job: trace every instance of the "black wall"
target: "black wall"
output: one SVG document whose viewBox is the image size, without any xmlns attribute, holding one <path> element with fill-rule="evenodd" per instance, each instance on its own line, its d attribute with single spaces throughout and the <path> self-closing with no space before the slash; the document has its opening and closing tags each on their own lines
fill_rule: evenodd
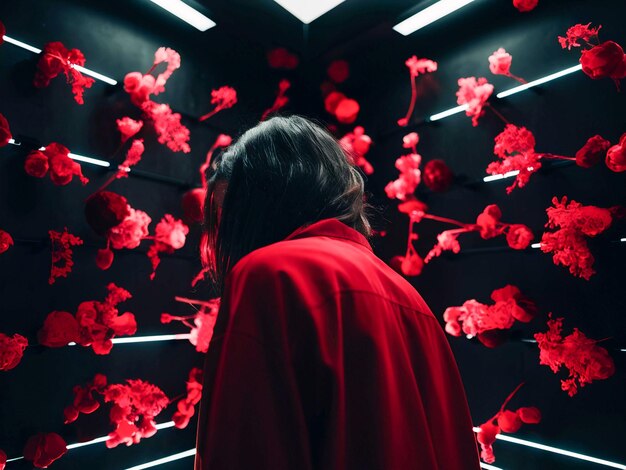
<svg viewBox="0 0 626 470">
<path fill-rule="evenodd" d="M 624 177 L 601 166 L 586 170 L 571 164 L 534 174 L 528 186 L 507 196 L 504 189 L 511 181 L 467 185 L 482 178 L 487 164 L 493 160 L 493 139 L 504 126 L 489 110 L 475 129 L 462 113 L 431 124 L 399 129 L 394 122 L 405 114 L 411 92 L 405 59 L 414 54 L 438 61 L 438 72 L 418 78 L 420 94 L 414 115 L 415 121 L 456 105 L 456 80 L 462 76 L 486 76 L 498 91 L 517 85 L 511 79 L 491 75 L 486 58 L 500 46 L 513 55 L 513 73 L 531 80 L 576 64 L 579 53 L 562 51 L 555 38 L 576 22 L 602 24 L 601 37 L 626 45 L 622 19 L 626 10 L 620 2 L 542 1 L 535 11 L 521 15 L 506 1 L 478 0 L 461 12 L 406 38 L 391 31 L 393 20 L 410 2 L 349 1 L 304 29 L 269 1 L 207 2 L 219 27 L 206 33 L 197 32 L 146 1 L 69 1 L 27 0 L 0 4 L 0 16 L 8 35 L 39 47 L 53 39 L 84 51 L 88 67 L 121 81 L 128 71 L 147 71 L 158 46 L 172 47 L 182 55 L 182 67 L 174 73 L 158 101 L 168 102 L 191 130 L 191 154 L 173 154 L 146 131 L 146 153 L 137 168 L 177 180 L 177 185 L 136 177 L 115 181 L 110 188 L 127 197 L 132 206 L 150 213 L 154 226 L 166 212 L 181 217 L 180 198 L 187 188 L 198 184 L 197 168 L 219 132 L 235 135 L 257 122 L 264 109 L 271 105 L 279 79 L 285 76 L 293 81 L 289 110 L 327 120 L 318 88 L 329 60 L 342 57 L 351 61 L 352 77 L 340 88 L 362 104 L 358 121 L 375 141 L 368 157 L 377 171 L 367 181 L 374 202 L 388 207 L 377 225 L 388 228 L 387 237 L 376 240 L 376 253 L 386 260 L 405 251 L 407 220 L 383 194 L 384 184 L 398 176 L 392 163 L 403 153 L 402 136 L 413 129 L 421 134 L 418 149 L 425 161 L 443 157 L 457 175 L 459 184 L 443 195 L 417 190 L 435 214 L 470 222 L 489 203 L 502 207 L 504 221 L 529 224 L 539 241 L 552 196 L 567 195 L 581 202 L 605 207 L 626 203 Z M 626 233 L 623 221 L 591 243 L 598 273 L 589 281 L 575 278 L 539 250 L 515 252 L 504 247 L 503 239 L 486 241 L 472 235 L 460 239 L 465 253 L 435 259 L 413 283 L 439 318 L 446 307 L 474 298 L 487 303 L 491 290 L 512 283 L 537 302 L 541 313 L 530 325 L 516 326 L 518 337 L 530 338 L 535 331 L 545 331 L 546 312 L 565 317 L 565 330 L 578 327 L 591 338 L 605 338 L 618 370 L 613 378 L 588 385 L 571 399 L 560 389 L 559 378 L 539 362 L 537 345 L 515 341 L 493 350 L 462 338 L 451 338 L 476 425 L 491 417 L 517 383 L 527 382 L 510 406 L 539 406 L 545 415 L 541 425 L 523 427 L 518 436 L 617 461 L 625 461 L 623 447 L 626 425 L 624 356 L 626 295 L 623 271 L 626 244 L 612 243 Z M 90 183 L 83 188 L 77 181 L 63 188 L 28 176 L 23 172 L 24 149 L 8 146 L 0 150 L 0 227 L 12 233 L 17 244 L 0 258 L 0 332 L 22 333 L 33 343 L 45 316 L 54 309 L 75 312 L 80 301 L 104 299 L 107 283 L 113 281 L 134 295 L 120 307 L 136 314 L 140 335 L 170 333 L 177 327 L 159 324 L 160 312 L 193 313 L 173 300 L 174 295 L 207 298 L 206 286 L 192 290 L 188 285 L 200 266 L 196 256 L 199 228 L 193 226 L 186 246 L 175 255 L 165 256 L 152 283 L 146 245 L 136 251 L 119 251 L 109 272 L 95 267 L 95 250 L 105 244 L 85 225 L 83 202 L 110 174 L 83 164 Z M 77 424 L 63 426 L 62 410 L 72 399 L 72 386 L 89 381 L 97 371 L 106 374 L 113 383 L 138 377 L 157 384 L 171 397 L 183 392 L 188 370 L 203 360 L 186 342 L 116 345 L 109 356 L 96 356 L 90 349 L 29 347 L 20 366 L 0 376 L 0 447 L 11 457 L 19 456 L 26 438 L 37 431 L 58 431 L 68 442 L 109 432 L 108 420 L 81 416 Z M 38 139 L 42 145 L 58 141 L 77 153 L 107 159 L 119 144 L 114 119 L 127 115 L 139 117 L 120 84 L 115 88 L 97 81 L 85 94 L 85 105 L 78 106 L 61 76 L 41 91 L 31 87 L 37 56 L 8 44 L 0 45 L 0 110 L 8 119 L 13 133 Z M 596 132 L 615 142 L 625 130 L 624 99 L 610 80 L 593 81 L 580 72 L 503 100 L 491 99 L 494 106 L 513 123 L 526 126 L 537 136 L 537 150 L 571 156 Z M 194 421 L 183 431 L 167 429 L 133 447 L 107 450 L 103 444 L 72 450 L 52 468 L 124 468 L 194 447 Z M 498 441 L 496 465 L 506 469 L 563 468 L 593 468 L 587 464 Z M 45 242 L 48 230 L 67 228 L 86 242 L 74 250 L 75 267 L 69 278 L 47 285 L 50 251 Z M 296 72 L 280 73 L 266 67 L 265 50 L 272 45 L 290 45 L 303 58 Z M 227 84 L 237 88 L 239 104 L 201 125 L 196 118 L 210 109 L 210 90 Z M 418 227 L 417 249 L 423 256 L 435 243 L 435 235 L 448 226 L 424 220 Z M 191 468 L 191 458 L 166 468 Z M 7 468 L 31 468 L 20 460 Z M 170 420 L 171 408 L 161 414 L 159 421 Z"/>
</svg>

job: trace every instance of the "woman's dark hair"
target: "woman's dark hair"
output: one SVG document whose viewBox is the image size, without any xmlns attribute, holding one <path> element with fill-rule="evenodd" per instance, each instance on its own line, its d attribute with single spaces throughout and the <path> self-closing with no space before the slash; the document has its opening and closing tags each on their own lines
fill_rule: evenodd
<svg viewBox="0 0 626 470">
<path fill-rule="evenodd" d="M 281 240 L 298 228 L 326 218 L 335 218 L 370 238 L 372 230 L 366 214 L 367 205 L 364 200 L 364 179 L 358 168 L 353 165 L 336 139 L 322 127 L 300 116 L 274 117 L 257 125 L 246 132 L 222 154 L 215 158 L 210 170 L 204 209 L 203 259 L 218 292 L 222 294 L 224 280 L 231 268 L 243 257 L 254 250 Z M 220 183 L 227 183 L 227 188 L 219 219 L 215 195 Z"/>
</svg>

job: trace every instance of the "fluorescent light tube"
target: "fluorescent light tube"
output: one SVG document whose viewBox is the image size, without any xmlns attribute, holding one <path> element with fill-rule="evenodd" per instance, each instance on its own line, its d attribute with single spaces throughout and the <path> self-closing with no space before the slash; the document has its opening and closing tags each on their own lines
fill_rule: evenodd
<svg viewBox="0 0 626 470">
<path fill-rule="evenodd" d="M 308 24 L 321 16 L 345 1 L 346 0 L 273 0 L 303 23 Z"/>
<path fill-rule="evenodd" d="M 176 334 L 162 335 L 140 336 L 123 337 L 117 338 L 112 338 L 111 340 L 113 344 L 127 344 L 132 343 L 155 342 L 161 341 L 182 340 L 187 340 L 190 338 L 190 334 L 188 333 L 186 334 Z M 67 346 L 74 346 L 77 344 L 74 342 L 70 342 Z"/>
<path fill-rule="evenodd" d="M 552 74 L 547 76 L 527 83 L 499 93 L 497 94 L 497 98 L 503 98 L 520 92 L 547 82 L 564 76 L 573 73 L 577 71 L 582 70 L 582 65 L 577 65 Z"/>
<path fill-rule="evenodd" d="M 399 23 L 394 26 L 393 29 L 403 35 L 406 36 L 434 22 L 472 2 L 474 0 L 441 0 Z"/>
<path fill-rule="evenodd" d="M 217 25 L 215 22 L 197 10 L 180 0 L 151 0 L 152 2 L 166 10 L 197 29 L 203 32 Z"/>
<path fill-rule="evenodd" d="M 489 182 L 507 178 L 515 176 L 519 174 L 519 170 L 514 170 L 508 172 L 504 174 L 499 174 L 487 176 L 483 178 L 484 183 L 485 182 Z"/>
<path fill-rule="evenodd" d="M 430 116 L 429 120 L 432 121 L 436 121 L 455 114 L 466 111 L 468 109 L 468 105 L 462 105 Z"/>
<path fill-rule="evenodd" d="M 178 460 L 184 458 L 194 456 L 196 453 L 196 448 L 175 454 L 159 459 L 152 461 L 139 465 L 127 468 L 126 470 L 141 470 Z"/>
</svg>

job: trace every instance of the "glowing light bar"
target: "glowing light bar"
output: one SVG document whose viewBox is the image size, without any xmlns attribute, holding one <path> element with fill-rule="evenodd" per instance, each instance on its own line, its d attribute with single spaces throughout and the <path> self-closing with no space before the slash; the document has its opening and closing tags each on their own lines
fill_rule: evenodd
<svg viewBox="0 0 626 470">
<path fill-rule="evenodd" d="M 461 8 L 472 2 L 474 0 L 441 0 L 436 3 L 426 8 L 397 24 L 392 28 L 396 31 L 405 36 L 406 36 L 424 27 Z"/>
<path fill-rule="evenodd" d="M 10 140 L 9 138 L 8 144 L 16 145 L 17 146 L 21 145 L 21 144 L 16 142 L 12 137 Z"/>
<path fill-rule="evenodd" d="M 462 105 L 430 116 L 429 120 L 432 121 L 436 121 L 455 114 L 466 111 L 469 107 L 466 105 Z"/>
<path fill-rule="evenodd" d="M 480 467 L 487 470 L 503 470 L 499 467 L 498 467 L 488 464 L 481 462 L 480 463 Z"/>
<path fill-rule="evenodd" d="M 180 0 L 151 0 L 152 2 L 166 10 L 197 29 L 203 32 L 217 25 L 215 22 L 197 10 Z"/>
<path fill-rule="evenodd" d="M 574 66 L 533 81 L 527 83 L 499 93 L 497 94 L 497 98 L 503 98 L 520 92 L 539 85 L 575 72 L 583 69 L 581 64 Z"/>
<path fill-rule="evenodd" d="M 117 81 L 104 75 L 78 65 L 72 65 L 72 67 L 84 74 L 92 77 L 102 81 L 110 85 L 116 85 Z M 6 43 L 9 43 L 22 48 L 31 52 L 37 54 L 41 53 L 41 49 L 35 47 L 5 35 L 4 34 L 3 38 Z"/>
<path fill-rule="evenodd" d="M 541 244 L 539 243 L 532 243 L 530 247 L 534 249 L 537 249 L 541 247 Z"/>
<path fill-rule="evenodd" d="M 149 336 L 125 337 L 118 338 L 114 338 L 111 340 L 113 344 L 127 344 L 132 343 L 155 342 L 161 341 L 182 340 L 188 340 L 192 336 L 188 333 L 186 334 L 155 335 Z M 70 342 L 67 346 L 74 346 L 77 344 L 74 342 Z"/>
<path fill-rule="evenodd" d="M 106 161 L 93 158 L 80 155 L 71 153 L 70 152 L 68 156 L 74 160 L 83 162 L 103 167 L 110 167 L 110 163 Z"/>
<path fill-rule="evenodd" d="M 610 467 L 626 470 L 626 465 L 574 452 L 547 445 L 541 444 L 507 435 L 501 434 L 497 434 L 496 439 L 541 450 L 558 454 Z M 477 433 L 481 431 L 479 427 L 473 427 L 473 431 Z"/>
<path fill-rule="evenodd" d="M 620 238 L 620 242 L 626 242 L 626 238 Z"/>
<path fill-rule="evenodd" d="M 317 0 L 313 1 L 301 0 L 273 0 L 278 4 L 298 19 L 304 24 L 308 24 L 326 13 L 345 1 L 346 0 Z"/>
<path fill-rule="evenodd" d="M 196 453 L 196 448 L 175 454 L 159 459 L 125 469 L 126 470 L 141 470 L 174 461 L 184 458 L 194 456 Z"/>
<path fill-rule="evenodd" d="M 519 174 L 519 170 L 515 170 L 502 174 L 490 175 L 483 178 L 484 183 L 485 182 L 489 182 L 503 179 L 515 176 Z"/>
</svg>

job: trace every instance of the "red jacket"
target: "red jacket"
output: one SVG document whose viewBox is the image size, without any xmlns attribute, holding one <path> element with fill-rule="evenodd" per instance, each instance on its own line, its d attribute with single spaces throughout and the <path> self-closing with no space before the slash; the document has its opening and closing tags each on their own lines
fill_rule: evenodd
<svg viewBox="0 0 626 470">
<path fill-rule="evenodd" d="M 239 260 L 227 277 L 221 307 L 205 366 L 204 390 L 198 425 L 195 470 L 248 469 L 337 469 L 411 469 L 472 470 L 480 468 L 468 406 L 455 360 L 440 324 L 415 289 L 374 254 L 365 236 L 336 219 L 325 219 L 295 231 L 284 240 L 256 250 Z"/>
</svg>

